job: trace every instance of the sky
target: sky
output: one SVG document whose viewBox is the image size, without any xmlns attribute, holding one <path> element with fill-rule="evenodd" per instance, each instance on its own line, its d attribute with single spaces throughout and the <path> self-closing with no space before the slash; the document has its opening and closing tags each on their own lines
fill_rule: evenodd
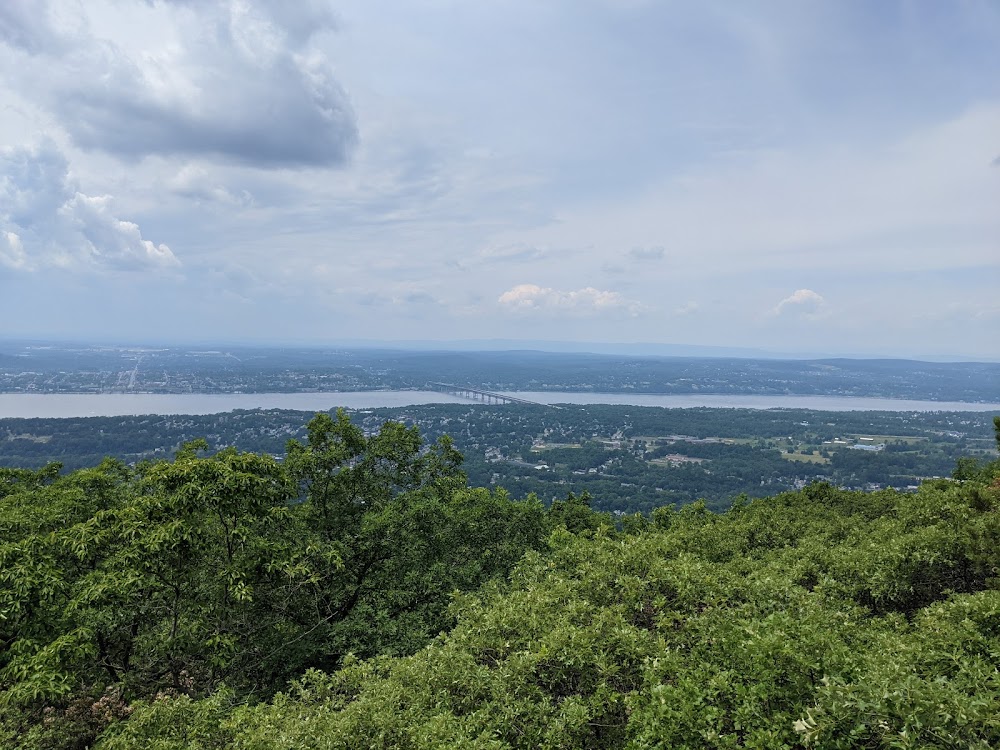
<svg viewBox="0 0 1000 750">
<path fill-rule="evenodd" d="M 351 340 L 535 340 L 663 343 L 862 355 L 1000 357 L 1000 0 L 544 0 L 298 0 L 2 0 L 0 9 L 0 337 L 128 341 L 316 343 Z"/>
</svg>

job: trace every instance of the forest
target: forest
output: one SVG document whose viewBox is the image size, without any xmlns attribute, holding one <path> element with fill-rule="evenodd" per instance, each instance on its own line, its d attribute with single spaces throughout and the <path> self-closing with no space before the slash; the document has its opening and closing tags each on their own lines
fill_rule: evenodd
<svg viewBox="0 0 1000 750">
<path fill-rule="evenodd" d="M 172 457 L 127 464 L 113 459 L 65 474 L 57 466 L 0 469 L 0 746 L 14 750 L 70 749 L 297 748 L 989 748 L 1000 745 L 1000 470 L 996 454 L 959 461 L 951 477 L 926 481 L 915 492 L 846 490 L 821 482 L 762 498 L 736 497 L 724 513 L 696 503 L 618 517 L 595 510 L 590 495 L 570 493 L 546 506 L 536 498 L 470 486 L 461 454 L 446 435 L 427 443 L 416 427 L 389 420 L 369 434 L 342 412 L 314 416 L 301 439 L 289 440 L 284 460 L 231 447 L 211 454 L 203 440 L 185 442 Z"/>
</svg>

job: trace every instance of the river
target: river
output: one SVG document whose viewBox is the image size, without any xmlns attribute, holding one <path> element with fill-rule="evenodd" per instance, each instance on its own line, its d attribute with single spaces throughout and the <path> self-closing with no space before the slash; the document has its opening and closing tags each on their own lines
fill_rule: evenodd
<svg viewBox="0 0 1000 750">
<path fill-rule="evenodd" d="M 0 418 L 116 416 L 148 414 L 209 414 L 254 408 L 320 411 L 341 407 L 358 409 L 382 407 L 395 407 L 435 403 L 472 403 L 467 400 L 435 392 L 406 390 L 320 393 L 198 394 L 0 394 Z M 547 392 L 511 392 L 507 394 L 540 403 L 611 404 L 681 408 L 705 407 L 766 409 L 787 408 L 834 411 L 880 410 L 902 412 L 955 411 L 986 411 L 1000 414 L 1000 403 L 949 402 L 836 396 L 681 394 L 576 393 L 551 391 Z"/>
</svg>

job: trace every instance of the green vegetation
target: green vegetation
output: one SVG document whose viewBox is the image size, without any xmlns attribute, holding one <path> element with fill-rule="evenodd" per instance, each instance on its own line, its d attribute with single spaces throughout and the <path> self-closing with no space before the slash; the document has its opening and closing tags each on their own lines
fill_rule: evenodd
<svg viewBox="0 0 1000 750">
<path fill-rule="evenodd" d="M 826 464 L 830 463 L 830 459 L 824 456 L 818 451 L 809 451 L 808 450 L 798 453 L 790 452 L 782 453 L 781 457 L 786 460 L 795 461 L 803 463 L 820 464 Z"/>
<path fill-rule="evenodd" d="M 915 488 L 924 478 L 948 476 L 959 457 L 986 457 L 993 449 L 991 418 L 980 412 L 827 412 L 807 410 L 681 409 L 611 405 L 567 405 L 559 409 L 523 405 L 437 404 L 353 412 L 352 419 L 368 433 L 377 432 L 385 421 L 399 421 L 415 427 L 430 441 L 448 435 L 465 458 L 463 466 L 472 487 L 504 487 L 516 498 L 535 494 L 546 504 L 569 493 L 590 493 L 598 510 L 629 515 L 667 505 L 680 506 L 703 498 L 712 510 L 725 510 L 734 495 L 768 496 L 819 480 L 850 489 Z M 122 417 L 0 420 L 0 465 L 37 469 L 55 460 L 68 469 L 91 467 L 109 455 L 127 463 L 168 458 L 182 443 L 204 436 L 215 449 L 228 447 L 282 457 L 289 437 L 304 441 L 309 414 L 297 411 L 255 410 L 201 416 L 153 415 Z M 885 447 L 877 451 L 853 449 L 864 445 Z"/>
<path fill-rule="evenodd" d="M 290 443 L 285 461 L 232 449 L 204 457 L 199 443 L 186 444 L 173 459 L 128 467 L 114 460 L 61 477 L 57 467 L 0 470 L 0 746 L 17 750 L 94 747 L 103 750 L 338 748 L 990 748 L 1000 743 L 1000 461 L 963 460 L 952 478 L 925 482 L 916 493 L 847 491 L 820 482 L 768 498 L 738 498 L 726 513 L 713 513 L 702 503 L 617 519 L 591 509 L 589 496 L 570 495 L 549 505 L 468 487 L 459 455 L 447 438 L 425 446 L 416 430 L 391 421 L 370 437 L 342 415 L 319 415 L 309 424 L 307 441 Z"/>
<path fill-rule="evenodd" d="M 455 621 L 448 609 L 453 591 L 470 591 L 507 572 L 527 550 L 541 547 L 548 532 L 540 503 L 510 501 L 503 492 L 467 488 L 460 457 L 445 439 L 425 450 L 417 431 L 391 422 L 369 439 L 342 414 L 336 419 L 320 414 L 310 424 L 307 444 L 292 442 L 284 465 L 269 457 L 229 449 L 208 458 L 196 455 L 205 444 L 187 444 L 173 460 L 128 467 L 114 460 L 60 478 L 56 465 L 38 471 L 3 469 L 0 473 L 0 700 L 4 718 L 0 747 L 84 747 L 103 724 L 126 715 L 134 701 L 172 695 L 213 695 L 224 687 L 242 700 L 263 699 L 309 668 L 336 669 L 347 655 L 410 654 Z"/>
</svg>

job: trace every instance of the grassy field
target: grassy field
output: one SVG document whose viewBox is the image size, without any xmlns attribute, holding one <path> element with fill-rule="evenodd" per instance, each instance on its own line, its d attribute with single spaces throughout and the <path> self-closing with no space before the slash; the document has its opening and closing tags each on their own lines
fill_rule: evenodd
<svg viewBox="0 0 1000 750">
<path fill-rule="evenodd" d="M 782 452 L 781 457 L 787 460 L 805 463 L 822 464 L 826 464 L 830 463 L 830 459 L 826 458 L 815 451 L 812 454 L 804 455 L 800 453 L 790 453 Z"/>
</svg>

